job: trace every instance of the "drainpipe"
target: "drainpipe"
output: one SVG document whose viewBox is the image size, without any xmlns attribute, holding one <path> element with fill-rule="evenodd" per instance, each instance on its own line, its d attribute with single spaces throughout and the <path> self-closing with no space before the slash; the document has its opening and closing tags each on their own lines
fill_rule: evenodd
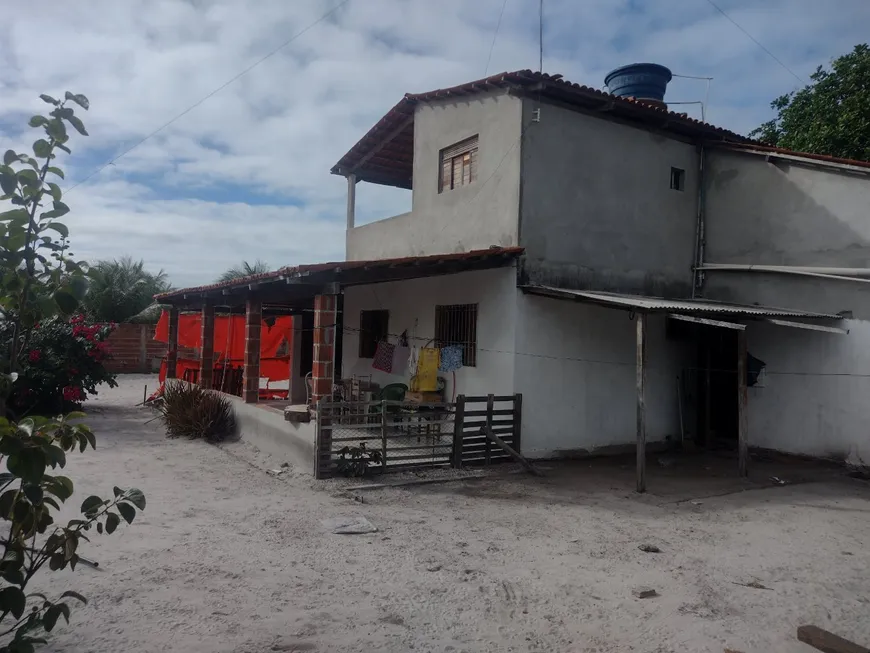
<svg viewBox="0 0 870 653">
<path fill-rule="evenodd" d="M 702 294 L 704 279 L 703 267 L 705 246 L 705 168 L 705 149 L 702 143 L 699 147 L 698 194 L 693 275 L 692 294 L 693 300 L 698 294 Z"/>
</svg>

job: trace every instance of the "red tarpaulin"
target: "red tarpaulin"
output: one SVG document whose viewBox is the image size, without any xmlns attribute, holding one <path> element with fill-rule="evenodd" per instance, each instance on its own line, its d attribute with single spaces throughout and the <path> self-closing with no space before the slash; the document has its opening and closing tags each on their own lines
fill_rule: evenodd
<svg viewBox="0 0 870 653">
<path fill-rule="evenodd" d="M 281 381 L 289 379 L 292 347 L 292 316 L 276 317 L 271 327 L 264 321 L 261 325 L 261 347 L 260 376 L 267 378 L 271 381 Z M 237 367 L 243 365 L 245 345 L 245 316 L 215 316 L 214 343 L 215 365 L 225 364 Z M 194 349 L 201 347 L 201 314 L 181 314 L 179 320 L 178 346 Z M 154 340 L 168 343 L 168 312 L 164 310 L 155 330 Z M 178 358 L 177 375 L 181 379 L 184 369 L 192 368 L 198 369 L 200 362 Z M 161 368 L 160 381 L 165 380 L 165 363 Z"/>
</svg>

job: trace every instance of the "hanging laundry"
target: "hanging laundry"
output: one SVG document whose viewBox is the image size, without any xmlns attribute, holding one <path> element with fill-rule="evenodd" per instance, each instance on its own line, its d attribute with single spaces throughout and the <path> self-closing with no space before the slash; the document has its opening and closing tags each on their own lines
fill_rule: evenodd
<svg viewBox="0 0 870 653">
<path fill-rule="evenodd" d="M 408 370 L 408 365 L 411 353 L 410 347 L 401 345 L 396 346 L 393 355 L 391 373 L 398 375 L 405 375 Z"/>
<path fill-rule="evenodd" d="M 449 345 L 440 349 L 440 361 L 438 369 L 441 372 L 452 372 L 463 367 L 462 359 L 463 349 L 462 345 Z"/>
<path fill-rule="evenodd" d="M 420 351 L 416 375 L 416 390 L 423 392 L 431 392 L 436 390 L 437 386 L 437 377 L 440 354 L 439 349 L 435 348 L 423 348 Z"/>
<path fill-rule="evenodd" d="M 372 364 L 373 368 L 384 372 L 391 373 L 393 369 L 393 361 L 395 349 L 395 345 L 392 344 L 385 341 L 380 341 L 377 346 L 374 358 Z"/>
</svg>

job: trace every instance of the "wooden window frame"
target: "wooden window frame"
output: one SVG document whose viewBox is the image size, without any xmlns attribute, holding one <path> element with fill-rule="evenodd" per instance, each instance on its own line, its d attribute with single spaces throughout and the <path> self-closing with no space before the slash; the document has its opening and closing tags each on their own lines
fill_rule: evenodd
<svg viewBox="0 0 870 653">
<path fill-rule="evenodd" d="M 360 322 L 358 350 L 358 358 L 363 359 L 373 359 L 377 350 L 377 346 L 380 341 L 386 339 L 389 334 L 389 311 L 382 309 L 364 309 L 360 311 Z M 374 329 L 367 320 L 367 314 L 382 314 L 383 323 L 379 329 Z"/>
<path fill-rule="evenodd" d="M 686 176 L 686 170 L 676 167 L 671 167 L 670 178 L 670 188 L 681 192 L 685 190 Z"/>
<path fill-rule="evenodd" d="M 441 150 L 439 154 L 439 175 L 438 184 L 439 194 L 451 190 L 474 183 L 478 178 L 479 155 L 479 136 L 475 135 L 469 138 Z"/>
<path fill-rule="evenodd" d="M 477 325 L 479 304 L 469 304 L 435 305 L 435 339 L 439 347 L 459 344 L 462 348 L 462 363 L 464 367 L 477 367 Z"/>
</svg>

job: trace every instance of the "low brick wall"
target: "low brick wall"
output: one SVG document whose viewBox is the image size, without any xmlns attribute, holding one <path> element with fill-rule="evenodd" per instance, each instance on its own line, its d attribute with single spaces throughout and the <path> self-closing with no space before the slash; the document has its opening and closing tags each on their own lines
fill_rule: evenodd
<svg viewBox="0 0 870 653">
<path fill-rule="evenodd" d="M 167 344 L 153 340 L 155 325 L 123 323 L 110 335 L 107 342 L 113 358 L 105 364 L 109 371 L 116 373 L 149 373 L 158 371 L 162 360 L 167 352 Z"/>
</svg>

